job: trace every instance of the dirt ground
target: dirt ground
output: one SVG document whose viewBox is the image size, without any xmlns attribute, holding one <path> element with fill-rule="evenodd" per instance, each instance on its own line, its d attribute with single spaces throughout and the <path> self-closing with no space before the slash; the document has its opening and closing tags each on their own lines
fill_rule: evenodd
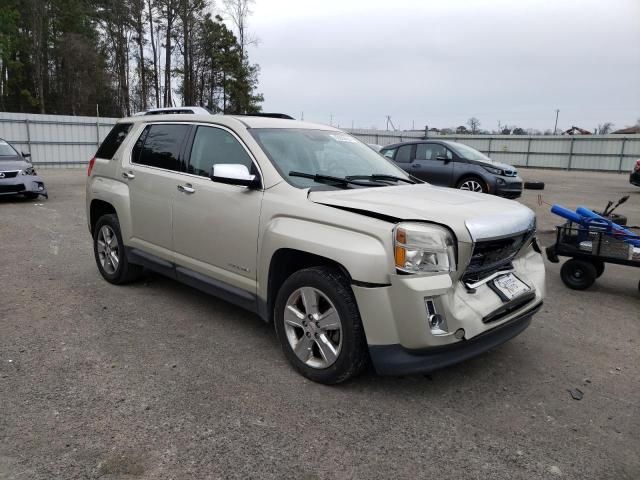
<svg viewBox="0 0 640 480">
<path fill-rule="evenodd" d="M 42 170 L 50 193 L 49 201 L 0 200 L 0 479 L 151 479 L 286 478 L 305 479 L 390 478 L 489 479 L 639 479 L 640 473 L 640 269 L 611 266 L 588 292 L 569 291 L 559 280 L 559 265 L 548 264 L 548 299 L 528 330 L 500 348 L 459 365 L 426 376 L 380 377 L 370 372 L 337 388 L 313 384 L 294 372 L 283 357 L 271 327 L 240 309 L 154 274 L 131 286 L 117 287 L 104 282 L 95 266 L 85 219 L 83 170 Z M 628 214 L 631 223 L 640 224 L 640 189 L 628 184 L 628 175 L 534 170 L 523 170 L 524 179 L 546 181 L 540 206 L 537 191 L 527 191 L 522 201 L 538 212 L 542 244 L 549 244 L 555 219 L 544 202 L 598 207 L 627 193 L 632 197 L 620 212 Z M 585 395 L 575 401 L 568 390 L 579 388 Z"/>
</svg>

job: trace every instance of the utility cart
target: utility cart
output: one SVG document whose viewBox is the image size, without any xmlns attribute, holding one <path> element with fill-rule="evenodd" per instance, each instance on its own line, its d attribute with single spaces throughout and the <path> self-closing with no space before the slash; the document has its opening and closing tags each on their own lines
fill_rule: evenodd
<svg viewBox="0 0 640 480">
<path fill-rule="evenodd" d="M 555 204 L 550 211 L 570 221 L 556 227 L 556 243 L 546 248 L 547 259 L 554 263 L 558 263 L 561 256 L 571 258 L 563 264 L 561 270 L 561 278 L 568 287 L 577 290 L 583 290 L 588 288 L 604 273 L 606 263 L 610 263 L 634 267 L 640 267 L 640 235 L 634 232 L 638 227 L 623 227 L 582 207 L 573 212 Z"/>
</svg>

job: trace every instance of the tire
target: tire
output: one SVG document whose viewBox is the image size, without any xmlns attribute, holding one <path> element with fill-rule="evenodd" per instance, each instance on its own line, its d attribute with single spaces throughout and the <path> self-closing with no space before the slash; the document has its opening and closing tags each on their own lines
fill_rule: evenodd
<svg viewBox="0 0 640 480">
<path fill-rule="evenodd" d="M 114 214 L 108 214 L 100 217 L 97 222 L 94 229 L 93 240 L 94 255 L 98 269 L 105 280 L 113 284 L 119 285 L 128 283 L 135 280 L 141 276 L 144 267 L 129 263 L 125 251 L 117 216 Z"/>
<path fill-rule="evenodd" d="M 486 182 L 477 177 L 469 176 L 467 177 L 463 177 L 458 183 L 456 188 L 467 191 L 472 191 L 478 193 L 488 193 L 488 188 Z"/>
<path fill-rule="evenodd" d="M 304 376 L 316 382 L 326 384 L 335 384 L 343 382 L 359 374 L 365 368 L 368 358 L 368 352 L 364 331 L 357 306 L 347 278 L 335 268 L 325 267 L 314 267 L 301 270 L 291 275 L 284 283 L 277 294 L 274 315 L 275 331 L 285 355 L 294 368 Z M 314 318 L 320 321 L 308 321 Z M 333 311 L 337 315 L 329 314 Z"/>
<path fill-rule="evenodd" d="M 524 182 L 523 187 L 524 185 L 524 189 L 533 190 L 544 190 L 545 186 L 545 182 L 535 181 L 533 182 Z"/>
<path fill-rule="evenodd" d="M 586 261 L 575 259 L 571 259 L 564 263 L 561 269 L 561 278 L 567 287 L 576 290 L 584 290 L 590 287 L 595 281 L 597 277 L 597 271 L 595 266 L 591 263 Z"/>
<path fill-rule="evenodd" d="M 594 266 L 596 270 L 596 278 L 598 278 L 604 273 L 605 269 L 605 263 L 600 260 L 594 259 L 590 261 Z"/>
</svg>

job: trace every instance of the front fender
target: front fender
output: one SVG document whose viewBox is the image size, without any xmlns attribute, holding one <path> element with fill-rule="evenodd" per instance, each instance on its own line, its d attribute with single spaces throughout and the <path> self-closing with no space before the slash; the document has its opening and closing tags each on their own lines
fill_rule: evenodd
<svg viewBox="0 0 640 480">
<path fill-rule="evenodd" d="M 331 259 L 344 267 L 354 281 L 378 284 L 389 284 L 389 271 L 392 266 L 391 251 L 377 238 L 366 233 L 298 218 L 286 217 L 279 217 L 271 220 L 264 230 L 260 245 L 258 273 L 258 294 L 261 298 L 266 299 L 270 263 L 275 252 L 284 248 L 297 250 Z"/>
</svg>

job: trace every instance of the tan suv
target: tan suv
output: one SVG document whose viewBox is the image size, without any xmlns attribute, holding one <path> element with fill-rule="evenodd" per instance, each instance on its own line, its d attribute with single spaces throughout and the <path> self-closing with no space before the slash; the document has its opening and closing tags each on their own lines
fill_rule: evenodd
<svg viewBox="0 0 640 480">
<path fill-rule="evenodd" d="M 297 370 L 312 380 L 325 383 L 339 383 L 360 372 L 370 359 L 379 374 L 403 374 L 425 372 L 456 363 L 499 345 L 525 330 L 544 297 L 544 265 L 535 237 L 534 212 L 516 202 L 482 194 L 432 186 L 415 179 L 357 139 L 335 128 L 292 120 L 258 117 L 183 114 L 133 117 L 119 121 L 89 164 L 87 187 L 87 213 L 98 269 L 106 280 L 117 285 L 132 281 L 148 268 L 239 305 L 272 323 L 287 358 Z"/>
</svg>

